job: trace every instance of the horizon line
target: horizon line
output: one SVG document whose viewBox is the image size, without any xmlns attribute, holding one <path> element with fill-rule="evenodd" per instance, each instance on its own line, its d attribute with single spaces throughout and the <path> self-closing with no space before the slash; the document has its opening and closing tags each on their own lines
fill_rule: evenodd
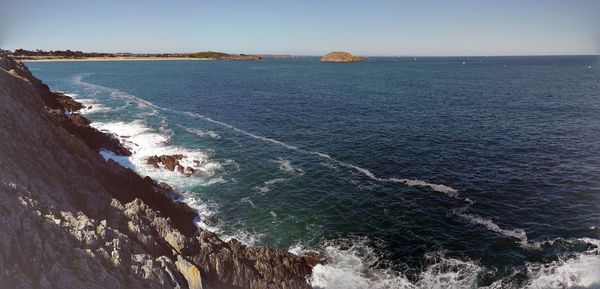
<svg viewBox="0 0 600 289">
<path fill-rule="evenodd" d="M 522 54 L 490 54 L 486 55 L 482 54 L 478 55 L 458 54 L 438 55 L 419 55 L 415 54 L 397 55 L 378 55 L 358 54 L 350 53 L 358 56 L 371 58 L 380 57 L 405 57 L 409 58 L 412 57 L 432 57 L 430 58 L 439 57 L 540 57 L 563 56 L 600 56 L 600 53 L 591 54 L 587 53 L 559 53 L 537 54 L 534 53 L 530 54 L 526 53 Z M 113 52 L 89 51 L 79 50 L 64 49 L 46 50 L 40 49 L 42 51 L 64 51 L 68 50 L 75 51 L 80 51 L 86 53 L 124 54 L 128 53 L 133 54 L 146 54 L 150 55 L 167 54 L 180 54 L 204 52 L 222 52 L 224 51 L 212 50 L 206 50 L 187 52 L 131 52 L 127 51 Z M 321 57 L 329 52 L 321 54 L 302 54 L 280 53 L 255 53 L 225 52 L 223 53 L 231 54 L 262 55 L 268 56 L 269 55 L 283 55 L 303 57 Z M 35 51 L 39 49 L 25 49 L 24 48 L 6 49 L 0 47 L 2 49 L 12 51 L 20 49 Z M 330 52 L 337 51 L 347 51 L 345 50 L 333 50 Z"/>
</svg>

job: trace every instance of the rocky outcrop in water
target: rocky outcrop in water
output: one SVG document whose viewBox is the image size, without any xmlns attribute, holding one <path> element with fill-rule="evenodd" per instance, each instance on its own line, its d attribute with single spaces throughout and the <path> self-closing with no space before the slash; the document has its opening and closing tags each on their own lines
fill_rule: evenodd
<svg viewBox="0 0 600 289">
<path fill-rule="evenodd" d="M 146 159 L 147 163 L 155 168 L 160 168 L 162 164 L 162 166 L 166 169 L 170 171 L 176 171 L 187 176 L 191 176 L 196 172 L 193 168 L 189 166 L 185 167 L 179 161 L 183 159 L 185 155 L 178 154 L 176 155 L 170 155 L 152 156 Z M 199 163 L 196 159 L 194 162 Z"/>
<path fill-rule="evenodd" d="M 77 130 L 82 127 L 89 127 L 89 120 L 74 113 L 77 106 L 68 99 L 52 93 L 23 66 L 0 54 L 0 140 L 0 254 L 0 288 L 184 288 L 225 289 L 310 288 L 305 277 L 311 273 L 313 264 L 303 258 L 278 249 L 247 247 L 235 240 L 224 242 L 211 232 L 197 229 L 194 223 L 197 213 L 184 203 L 173 202 L 169 196 L 177 194 L 166 184 L 156 182 L 148 177 L 144 178 L 110 160 L 105 160 L 97 153 L 97 149 L 105 146 L 101 139 L 87 138 L 85 133 Z"/>
<path fill-rule="evenodd" d="M 363 58 L 356 56 L 353 55 L 347 52 L 343 52 L 340 51 L 336 52 L 332 52 L 327 54 L 320 59 L 321 62 L 359 62 L 363 61 Z"/>
</svg>

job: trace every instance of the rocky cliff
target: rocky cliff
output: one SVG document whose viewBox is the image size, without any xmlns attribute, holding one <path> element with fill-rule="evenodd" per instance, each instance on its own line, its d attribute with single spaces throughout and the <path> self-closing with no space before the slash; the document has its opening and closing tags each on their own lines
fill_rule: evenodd
<svg viewBox="0 0 600 289">
<path fill-rule="evenodd" d="M 339 52 L 332 52 L 327 54 L 320 59 L 321 62 L 359 62 L 364 60 L 361 57 L 355 56 L 347 52 L 343 52 L 337 51 Z"/>
<path fill-rule="evenodd" d="M 314 256 L 299 257 L 279 249 L 246 247 L 235 240 L 224 242 L 211 232 L 197 229 L 193 223 L 196 213 L 185 204 L 172 202 L 168 196 L 176 193 L 165 183 L 158 184 L 148 177 L 144 178 L 110 160 L 106 161 L 96 152 L 100 149 L 108 149 L 126 156 L 129 152 L 113 138 L 90 127 L 87 119 L 75 112 L 82 106 L 67 96 L 52 92 L 29 72 L 25 66 L 0 53 L 0 158 L 0 288 L 206 288 L 219 289 L 310 288 L 305 279 L 311 273 Z"/>
</svg>

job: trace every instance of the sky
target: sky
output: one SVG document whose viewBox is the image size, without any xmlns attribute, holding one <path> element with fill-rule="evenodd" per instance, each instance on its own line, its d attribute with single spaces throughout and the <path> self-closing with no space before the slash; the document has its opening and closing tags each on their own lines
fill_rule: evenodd
<svg viewBox="0 0 600 289">
<path fill-rule="evenodd" d="M 172 52 L 221 51 L 231 53 L 321 55 L 334 50 L 342 50 L 365 56 L 423 56 L 600 54 L 600 0 L 462 0 L 366 1 L 340 0 L 269 1 L 265 0 L 245 1 L 218 0 L 208 1 L 179 0 L 163 1 L 106 0 L 100 1 L 65 0 L 0 0 L 0 48 L 13 50 L 17 48 L 50 50 L 65 49 L 101 52 L 165 53 Z"/>
</svg>

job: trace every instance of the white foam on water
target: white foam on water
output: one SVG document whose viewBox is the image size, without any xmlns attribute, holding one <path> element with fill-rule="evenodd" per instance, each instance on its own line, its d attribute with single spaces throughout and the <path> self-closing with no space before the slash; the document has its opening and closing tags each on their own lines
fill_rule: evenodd
<svg viewBox="0 0 600 289">
<path fill-rule="evenodd" d="M 79 113 L 86 115 L 97 113 L 101 113 L 110 111 L 114 111 L 117 109 L 112 109 L 105 106 L 94 99 L 75 99 L 79 102 L 85 107 L 78 111 L 81 112 Z"/>
<path fill-rule="evenodd" d="M 266 193 L 270 191 L 271 191 L 273 185 L 280 182 L 283 182 L 289 179 L 285 178 L 274 178 L 276 179 L 269 180 L 264 182 L 262 185 L 254 187 L 254 190 L 260 193 Z"/>
<path fill-rule="evenodd" d="M 417 283 L 417 288 L 430 288 L 434 289 L 455 288 L 470 288 L 477 287 L 477 278 L 480 273 L 484 271 L 483 267 L 474 262 L 442 257 L 440 261 L 428 267 L 425 271 L 421 272 L 419 281 Z"/>
<path fill-rule="evenodd" d="M 220 137 L 216 132 L 209 130 L 203 130 L 196 128 L 191 128 L 183 126 L 180 126 L 190 133 L 194 134 L 200 137 L 207 138 L 216 139 L 220 139 Z"/>
<path fill-rule="evenodd" d="M 101 152 L 103 157 L 112 159 L 124 166 L 133 169 L 143 176 L 147 175 L 157 180 L 166 182 L 172 185 L 177 189 L 184 190 L 191 187 L 205 184 L 219 173 L 222 168 L 220 163 L 214 161 L 204 152 L 176 146 L 169 145 L 170 137 L 164 133 L 160 133 L 145 125 L 141 120 L 130 122 L 93 122 L 91 125 L 101 131 L 107 132 L 116 136 L 122 144 L 132 152 L 130 157 L 118 156 L 106 151 Z M 146 163 L 147 158 L 152 156 L 169 155 L 175 155 L 180 154 L 184 156 L 179 162 L 182 166 L 195 168 L 196 172 L 193 176 L 187 177 L 176 171 L 170 171 L 163 168 L 154 168 Z"/>
<path fill-rule="evenodd" d="M 516 270 L 524 270 L 529 280 L 522 284 L 513 283 L 512 276 L 501 279 L 488 286 L 479 286 L 478 281 L 479 274 L 487 272 L 492 273 L 476 262 L 446 257 L 442 254 L 436 253 L 424 256 L 434 263 L 422 270 L 416 281 L 411 281 L 399 272 L 386 269 L 373 268 L 372 264 L 379 261 L 379 257 L 361 239 L 357 240 L 348 248 L 342 248 L 338 246 L 328 246 L 319 251 L 328 259 L 325 265 L 317 264 L 308 280 L 314 289 L 423 289 L 483 288 L 492 289 L 510 288 L 518 289 L 600 288 L 600 258 L 599 254 L 600 240 L 585 238 L 571 240 L 562 240 L 569 242 L 583 242 L 597 246 L 582 253 L 578 253 L 546 264 L 538 263 L 528 263 L 524 269 Z M 301 256 L 308 251 L 314 251 L 301 244 L 297 244 L 289 248 L 289 252 Z"/>
<path fill-rule="evenodd" d="M 222 177 L 216 177 L 208 180 L 207 184 L 209 185 L 218 184 L 222 184 L 228 182 Z"/>
<path fill-rule="evenodd" d="M 259 244 L 264 236 L 264 234 L 252 233 L 245 230 L 237 230 L 231 234 L 225 232 L 223 224 L 217 219 L 218 205 L 212 202 L 205 201 L 192 192 L 185 192 L 181 200 L 187 204 L 198 213 L 198 217 L 194 220 L 195 224 L 198 228 L 212 232 L 216 234 L 225 242 L 235 239 L 247 246 L 255 246 Z M 253 207 L 254 205 L 251 200 L 247 198 L 248 201 Z M 243 198 L 241 201 L 244 202 Z"/>
<path fill-rule="evenodd" d="M 240 201 L 244 203 L 249 203 L 247 204 L 252 205 L 250 206 L 254 208 L 256 207 L 255 205 L 250 198 L 251 197 L 243 197 L 245 198 L 241 198 Z"/>
<path fill-rule="evenodd" d="M 355 240 L 349 248 L 342 248 L 338 246 L 327 246 L 321 250 L 327 261 L 325 265 L 319 264 L 313 268 L 312 275 L 307 279 L 314 289 L 390 289 L 451 288 L 471 288 L 476 286 L 477 276 L 484 268 L 474 262 L 442 257 L 436 258 L 435 263 L 422 271 L 416 282 L 412 282 L 405 276 L 398 272 L 387 269 L 373 268 L 373 264 L 380 261 L 380 257 L 375 254 L 373 249 L 366 245 L 364 240 Z M 300 256 L 308 250 L 299 244 L 291 247 L 289 251 Z"/>
<path fill-rule="evenodd" d="M 303 175 L 304 171 L 303 170 L 292 165 L 291 161 L 287 160 L 288 159 L 279 158 L 279 159 L 275 161 L 275 162 L 279 164 L 279 168 L 280 170 L 289 174 L 298 175 Z"/>
<path fill-rule="evenodd" d="M 387 182 L 398 183 L 404 184 L 408 186 L 428 187 L 434 191 L 446 194 L 451 197 L 456 198 L 459 194 L 457 190 L 451 187 L 441 184 L 435 184 L 427 182 L 422 180 L 414 179 L 406 179 L 390 178 L 386 180 Z"/>
<path fill-rule="evenodd" d="M 237 230 L 231 235 L 224 234 L 220 234 L 220 238 L 224 241 L 227 242 L 231 240 L 231 239 L 235 239 L 239 241 L 243 244 L 249 246 L 257 246 L 261 241 L 261 240 L 264 236 L 264 234 L 252 233 L 249 232 L 244 230 Z"/>
<path fill-rule="evenodd" d="M 504 229 L 502 228 L 491 220 L 470 214 L 465 212 L 461 212 L 455 211 L 455 214 L 465 219 L 474 224 L 477 224 L 483 226 L 489 230 L 496 232 L 508 237 L 516 238 L 522 246 L 527 247 L 529 246 L 527 237 L 526 232 L 522 229 L 518 228 L 514 229 Z"/>
<path fill-rule="evenodd" d="M 357 166 L 340 162 L 341 165 L 349 167 L 355 170 L 371 179 L 382 182 L 393 183 L 401 184 L 413 187 L 417 186 L 420 187 L 428 187 L 434 191 L 439 192 L 446 194 L 451 197 L 456 198 L 459 196 L 458 190 L 448 186 L 441 184 L 436 184 L 417 179 L 391 178 L 379 178 L 373 173 L 367 169 Z"/>
<path fill-rule="evenodd" d="M 123 99 L 129 102 L 134 103 L 135 103 L 138 109 L 150 110 L 151 111 L 150 115 L 157 115 L 161 109 L 161 107 L 155 105 L 151 102 L 140 98 L 133 95 L 128 94 L 119 90 L 110 88 L 105 88 L 110 91 L 110 95 L 112 98 L 116 98 Z"/>
<path fill-rule="evenodd" d="M 65 95 L 70 97 L 80 103 L 85 107 L 81 109 L 78 112 L 85 115 L 96 113 L 100 113 L 109 111 L 112 110 L 108 108 L 101 103 L 96 99 L 90 98 L 80 98 L 78 93 L 73 93 L 61 92 Z"/>
<path fill-rule="evenodd" d="M 151 115 L 156 115 L 161 108 L 148 101 L 126 93 L 117 89 L 94 84 L 83 81 L 83 78 L 90 75 L 89 73 L 85 73 L 77 75 L 72 79 L 72 83 L 79 86 L 90 89 L 94 91 L 99 91 L 97 90 L 108 92 L 111 98 L 116 98 L 125 100 L 128 103 L 135 103 L 139 109 L 151 109 Z M 125 107 L 121 107 L 120 109 Z"/>
<path fill-rule="evenodd" d="M 63 93 L 65 95 L 70 97 L 74 99 L 78 97 L 80 95 L 76 93 L 65 92 L 63 91 L 59 91 L 59 93 Z"/>
<path fill-rule="evenodd" d="M 307 250 L 303 244 L 302 243 L 298 243 L 293 245 L 287 251 L 298 256 L 302 256 Z"/>
<path fill-rule="evenodd" d="M 195 221 L 196 226 L 201 229 L 210 231 L 218 234 L 222 232 L 221 227 L 216 224 L 215 217 L 218 210 L 218 206 L 214 203 L 205 201 L 196 195 L 190 192 L 185 192 L 181 200 L 187 204 L 193 209 L 197 212 L 198 216 Z"/>
<path fill-rule="evenodd" d="M 600 240 L 588 238 L 582 238 L 570 242 L 582 242 L 594 245 L 596 247 L 582 253 L 575 254 L 575 257 L 567 258 L 561 258 L 558 260 L 547 264 L 531 263 L 527 265 L 527 273 L 530 280 L 526 288 L 531 289 L 554 288 L 600 288 Z"/>
<path fill-rule="evenodd" d="M 199 217 L 195 219 L 195 223 L 198 228 L 212 232 L 216 234 L 225 242 L 235 239 L 247 246 L 255 246 L 259 244 L 264 235 L 265 234 L 252 233 L 245 230 L 237 230 L 231 234 L 225 232 L 223 224 L 218 221 L 216 216 L 218 211 L 218 205 L 212 202 L 204 201 L 195 194 L 187 191 L 181 201 L 187 204 L 196 211 Z M 249 203 L 254 206 L 251 200 L 248 198 Z"/>
<path fill-rule="evenodd" d="M 367 169 L 358 166 L 352 165 L 347 165 L 351 168 L 366 176 L 371 179 L 378 181 L 384 181 L 386 180 L 377 177 L 377 176 Z M 346 166 L 346 164 L 342 164 L 342 165 Z"/>
<path fill-rule="evenodd" d="M 596 255 L 580 255 L 577 257 L 566 261 L 562 260 L 547 264 L 542 265 L 538 264 L 528 266 L 529 274 L 533 279 L 527 287 L 532 289 L 553 288 L 600 288 L 600 258 Z"/>
</svg>

